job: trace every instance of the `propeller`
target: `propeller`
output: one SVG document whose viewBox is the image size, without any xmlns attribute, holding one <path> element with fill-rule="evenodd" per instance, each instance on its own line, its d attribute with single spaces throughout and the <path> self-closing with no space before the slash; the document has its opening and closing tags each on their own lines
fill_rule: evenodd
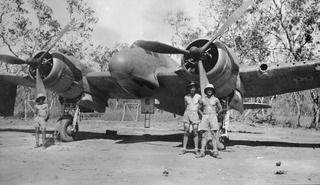
<svg viewBox="0 0 320 185">
<path fill-rule="evenodd" d="M 27 64 L 28 62 L 24 60 L 14 56 L 8 55 L 0 55 L 0 61 L 2 61 L 9 64 Z"/>
<path fill-rule="evenodd" d="M 174 47 L 170 45 L 155 41 L 150 41 L 138 40 L 134 42 L 134 44 L 140 47 L 153 52 L 167 54 L 188 54 L 191 53 L 187 50 Z"/>
<path fill-rule="evenodd" d="M 36 100 L 40 97 L 45 97 L 46 99 L 46 93 L 42 78 L 41 79 L 39 67 L 40 69 L 40 64 L 48 62 L 49 59 L 44 57 L 49 53 L 49 52 L 63 36 L 67 31 L 69 31 L 70 26 L 72 25 L 75 20 L 76 19 L 72 19 L 61 31 L 58 35 L 58 36 L 46 51 L 42 53 L 42 55 L 38 58 L 36 58 L 37 56 L 29 58 L 25 60 L 19 58 L 14 56 L 6 55 L 0 55 L 0 61 L 10 64 L 19 64 L 36 65 Z"/>
<path fill-rule="evenodd" d="M 39 65 L 44 61 L 42 61 L 45 56 L 56 44 L 69 29 L 72 24 L 75 20 L 73 18 L 61 31 L 58 36 L 48 49 L 38 58 L 32 57 L 25 60 L 19 58 L 14 56 L 8 55 L 0 55 L 0 61 L 10 64 L 20 64 L 35 65 L 35 64 Z"/>
<path fill-rule="evenodd" d="M 235 21 L 239 19 L 242 14 L 244 14 L 247 9 L 250 5 L 253 5 L 254 1 L 252 0 L 247 0 L 234 12 L 233 13 L 228 19 L 224 25 L 219 29 L 211 39 L 211 40 L 206 43 L 201 49 L 204 51 L 205 50 L 209 47 L 210 43 L 211 43 L 215 40 L 229 28 Z"/>
<path fill-rule="evenodd" d="M 40 75 L 39 68 L 37 68 L 36 71 L 36 100 L 41 97 L 45 97 L 46 99 L 46 92 L 45 87 L 43 83 L 43 81 Z"/>
<path fill-rule="evenodd" d="M 166 54 L 182 54 L 186 55 L 189 54 L 193 57 L 197 57 L 203 55 L 213 41 L 215 40 L 229 28 L 246 10 L 249 6 L 253 4 L 253 0 L 248 0 L 242 4 L 228 19 L 226 22 L 215 34 L 205 45 L 199 48 L 195 47 L 192 47 L 188 50 L 177 48 L 173 46 L 165 44 L 160 42 L 139 40 L 134 43 L 136 45 L 147 50 L 154 52 Z"/>
<path fill-rule="evenodd" d="M 198 63 L 199 72 L 200 84 L 201 96 L 205 96 L 204 91 L 205 86 L 209 84 L 209 81 L 206 75 L 206 73 L 201 60 Z"/>
<path fill-rule="evenodd" d="M 147 41 L 139 40 L 134 43 L 136 45 L 147 50 L 154 52 L 166 54 L 183 54 L 188 56 L 192 58 L 193 60 L 192 64 L 196 64 L 198 61 L 198 65 L 200 81 L 201 94 L 204 95 L 204 88 L 209 82 L 206 75 L 206 72 L 203 66 L 203 60 L 209 49 L 210 44 L 219 37 L 244 13 L 248 7 L 254 3 L 253 0 L 248 0 L 245 2 L 235 11 L 233 13 L 227 20 L 225 24 L 220 28 L 208 42 L 201 47 L 192 46 L 189 50 L 181 49 L 162 43 L 158 42 L 151 41 Z"/>
</svg>

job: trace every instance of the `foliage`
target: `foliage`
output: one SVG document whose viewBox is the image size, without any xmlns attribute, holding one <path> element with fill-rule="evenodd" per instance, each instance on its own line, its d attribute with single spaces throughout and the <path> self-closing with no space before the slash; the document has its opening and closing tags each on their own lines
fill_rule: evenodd
<svg viewBox="0 0 320 185">
<path fill-rule="evenodd" d="M 123 43 L 118 43 L 112 48 L 110 48 L 106 46 L 100 46 L 102 45 L 97 46 L 94 48 L 92 50 L 89 54 L 90 57 L 92 61 L 93 61 L 97 64 L 98 64 L 100 72 L 101 71 L 107 71 L 109 68 L 109 66 L 108 66 L 110 58 L 116 53 L 122 49 L 128 47 L 128 45 Z"/>
<path fill-rule="evenodd" d="M 93 26 L 98 22 L 98 18 L 95 16 L 95 12 L 82 0 L 67 0 L 58 3 L 65 3 L 66 10 L 58 10 L 62 12 L 64 11 L 67 15 L 64 20 L 59 20 L 55 17 L 55 13 L 45 0 L 8 0 L 4 1 L 0 1 L 0 47 L 5 47 L 10 51 L 12 55 L 22 58 L 32 57 L 36 52 L 47 49 L 53 45 L 53 50 L 61 51 L 66 49 L 70 52 L 82 62 L 90 67 L 96 65 L 82 61 L 92 61 L 100 66 L 99 70 L 104 70 L 108 69 L 108 61 L 111 55 L 124 45 L 119 44 L 114 48 L 108 48 L 105 46 L 94 46 L 91 42 L 91 35 L 93 30 Z M 33 99 L 34 90 L 26 87 L 19 87 L 16 101 L 17 113 L 24 111 L 24 101 L 29 96 Z M 5 71 L 24 75 L 28 74 L 27 70 L 28 66 L 22 65 L 15 65 L 1 64 L 0 69 Z M 69 21 L 71 25 L 68 32 L 54 45 L 54 41 L 56 40 L 62 29 Z M 57 102 L 57 96 L 49 92 L 49 100 L 55 104 Z"/>
<path fill-rule="evenodd" d="M 311 60 L 319 57 L 320 10 L 320 2 L 316 0 L 303 1 L 291 0 L 274 0 L 270 1 L 264 0 L 256 0 L 254 6 L 250 7 L 246 13 L 221 36 L 220 40 L 235 51 L 239 58 L 241 63 L 250 65 L 255 64 L 268 63 L 293 62 Z M 175 43 L 183 45 L 188 42 L 194 39 L 193 35 L 210 37 L 224 24 L 229 16 L 242 4 L 243 0 L 233 0 L 229 1 L 219 0 L 199 0 L 200 10 L 199 19 L 200 27 L 196 28 L 189 27 L 191 18 L 186 16 L 183 12 L 169 13 L 167 17 L 167 22 L 175 28 L 176 33 L 173 39 Z M 304 91 L 288 94 L 275 96 L 276 98 L 272 103 L 275 108 L 269 114 L 280 112 L 293 115 L 298 113 L 298 125 L 301 114 L 310 114 L 311 108 L 308 103 L 312 103 L 312 96 L 310 96 L 310 91 Z M 266 97 L 265 100 L 268 101 L 274 98 Z M 318 90 L 311 91 L 319 94 Z M 253 113 L 262 112 L 264 111 L 257 111 Z"/>
</svg>

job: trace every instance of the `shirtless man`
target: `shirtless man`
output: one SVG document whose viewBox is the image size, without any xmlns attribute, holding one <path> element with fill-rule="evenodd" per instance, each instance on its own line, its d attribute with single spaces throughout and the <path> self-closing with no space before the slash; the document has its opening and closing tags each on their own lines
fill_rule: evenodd
<svg viewBox="0 0 320 185">
<path fill-rule="evenodd" d="M 208 84 L 205 88 L 204 90 L 205 96 L 201 98 L 200 105 L 202 109 L 202 117 L 201 122 L 199 125 L 199 130 L 202 136 L 200 154 L 196 156 L 198 158 L 205 157 L 205 148 L 207 144 L 208 140 L 212 139 L 213 151 L 212 157 L 218 157 L 218 151 L 216 139 L 216 135 L 218 130 L 219 130 L 219 126 L 217 118 L 217 114 L 221 109 L 222 111 L 222 107 L 218 98 L 217 98 L 212 94 L 215 92 L 214 87 L 212 84 Z"/>
<path fill-rule="evenodd" d="M 198 111 L 199 111 L 199 104 L 201 97 L 200 95 L 196 93 L 197 85 L 193 82 L 191 82 L 188 86 L 189 94 L 187 94 L 184 98 L 185 105 L 186 109 L 184 113 L 183 120 L 184 126 L 183 147 L 183 148 L 180 154 L 185 154 L 189 135 L 189 133 L 193 132 L 195 149 L 194 150 L 197 156 L 198 154 L 199 156 L 198 141 L 198 125 L 200 122 Z"/>
</svg>

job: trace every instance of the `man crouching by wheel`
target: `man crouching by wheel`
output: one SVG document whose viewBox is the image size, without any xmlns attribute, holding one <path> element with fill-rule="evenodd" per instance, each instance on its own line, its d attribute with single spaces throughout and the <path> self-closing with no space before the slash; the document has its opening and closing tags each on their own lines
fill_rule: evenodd
<svg viewBox="0 0 320 185">
<path fill-rule="evenodd" d="M 221 110 L 222 110 L 222 107 L 218 98 L 217 98 L 213 95 L 215 91 L 213 84 L 209 84 L 205 87 L 204 92 L 205 96 L 201 98 L 200 103 L 201 108 L 203 112 L 202 113 L 202 117 L 201 122 L 199 125 L 199 130 L 201 134 L 202 138 L 201 143 L 201 147 L 200 154 L 195 157 L 200 158 L 205 157 L 205 148 L 207 145 L 208 140 L 212 139 L 213 150 L 212 155 L 213 157 L 217 158 L 218 156 L 218 151 L 216 137 L 217 131 L 219 130 L 219 126 L 217 117 L 217 113 Z"/>
<path fill-rule="evenodd" d="M 199 155 L 198 142 L 198 126 L 200 122 L 199 113 L 199 104 L 201 97 L 200 95 L 196 93 L 197 87 L 196 83 L 192 82 L 187 86 L 189 92 L 184 98 L 185 105 L 186 109 L 183 116 L 184 129 L 183 144 L 183 148 L 180 154 L 181 155 L 186 153 L 187 151 L 187 144 L 189 135 L 192 131 L 194 138 L 194 144 L 195 148 L 194 151 L 196 155 Z"/>
</svg>

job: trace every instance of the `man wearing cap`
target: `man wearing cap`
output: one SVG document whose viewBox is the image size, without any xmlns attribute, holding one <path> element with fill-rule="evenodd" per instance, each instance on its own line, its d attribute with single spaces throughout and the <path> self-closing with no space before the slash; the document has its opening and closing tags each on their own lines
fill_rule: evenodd
<svg viewBox="0 0 320 185">
<path fill-rule="evenodd" d="M 36 100 L 35 111 L 36 109 L 34 123 L 35 129 L 35 133 L 36 143 L 35 148 L 37 148 L 40 146 L 39 143 L 39 131 L 41 127 L 42 135 L 42 147 L 45 148 L 46 132 L 46 123 L 49 117 L 48 105 L 45 100 L 46 100 L 46 96 L 42 94 L 38 94 Z"/>
<path fill-rule="evenodd" d="M 219 126 L 217 118 L 217 114 L 221 109 L 222 111 L 222 107 L 218 98 L 217 98 L 213 95 L 215 91 L 213 84 L 209 84 L 205 87 L 204 92 L 205 96 L 201 98 L 200 103 L 200 105 L 202 109 L 202 117 L 201 122 L 199 125 L 199 130 L 202 136 L 200 154 L 196 157 L 200 158 L 205 156 L 205 148 L 208 141 L 212 138 L 213 152 L 212 157 L 217 157 L 218 156 L 218 152 L 216 138 L 215 139 L 218 129 L 219 131 Z"/>
<path fill-rule="evenodd" d="M 183 148 L 180 154 L 185 154 L 189 135 L 189 133 L 193 132 L 194 138 L 195 151 L 196 155 L 199 155 L 198 142 L 198 124 L 200 123 L 199 114 L 199 104 L 201 97 L 200 95 L 196 93 L 197 86 L 196 83 L 192 82 L 187 86 L 189 92 L 184 98 L 185 106 L 186 108 L 183 117 L 184 129 L 183 144 Z"/>
</svg>

